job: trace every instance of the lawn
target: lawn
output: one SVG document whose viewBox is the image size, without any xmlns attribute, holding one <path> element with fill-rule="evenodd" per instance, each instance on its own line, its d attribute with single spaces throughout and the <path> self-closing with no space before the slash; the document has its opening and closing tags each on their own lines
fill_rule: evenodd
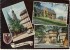
<svg viewBox="0 0 70 50">
<path fill-rule="evenodd" d="M 46 17 L 33 17 L 34 22 L 33 20 L 34 24 L 42 24 L 53 25 L 65 26 L 67 25 L 62 21 L 60 21 L 49 19 Z"/>
</svg>

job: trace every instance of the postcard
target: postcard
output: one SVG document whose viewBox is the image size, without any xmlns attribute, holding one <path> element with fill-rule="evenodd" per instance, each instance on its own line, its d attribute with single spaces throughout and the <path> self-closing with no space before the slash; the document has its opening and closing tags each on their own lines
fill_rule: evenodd
<svg viewBox="0 0 70 50">
<path fill-rule="evenodd" d="M 35 25 L 35 30 L 34 43 L 34 48 L 68 48 L 69 47 L 68 34 L 67 30 L 68 32 L 67 27 L 68 26 L 62 26 L 64 27 L 60 26 L 54 26 L 50 25 L 52 26 L 46 25 Z"/>
<path fill-rule="evenodd" d="M 58 3 L 48 2 L 34 1 L 33 6 L 33 13 L 32 17 L 33 15 L 32 19 L 33 19 L 32 23 L 35 24 L 39 24 L 52 25 L 65 26 L 67 25 L 67 20 L 68 16 L 67 18 L 68 14 L 68 4 L 62 3 Z"/>
<path fill-rule="evenodd" d="M 13 36 L 13 42 L 17 41 L 24 38 L 34 35 L 34 32 L 32 24 L 30 19 L 29 16 L 28 12 L 25 5 L 24 1 L 17 3 L 9 6 L 2 9 L 4 15 L 8 28 L 10 32 Z"/>
</svg>

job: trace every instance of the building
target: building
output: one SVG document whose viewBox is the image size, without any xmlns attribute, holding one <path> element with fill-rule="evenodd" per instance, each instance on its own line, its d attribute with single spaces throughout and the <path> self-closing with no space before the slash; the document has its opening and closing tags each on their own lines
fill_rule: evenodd
<svg viewBox="0 0 70 50">
<path fill-rule="evenodd" d="M 20 23 L 21 24 L 28 29 L 33 30 L 33 29 L 29 16 L 26 9 L 24 10 L 20 13 L 21 20 Z"/>
<path fill-rule="evenodd" d="M 56 18 L 56 15 L 55 11 L 50 9 L 46 7 L 46 8 L 43 9 L 44 17 L 48 16 L 47 17 L 49 18 L 54 19 Z"/>
<path fill-rule="evenodd" d="M 47 17 L 51 19 L 55 19 L 56 18 L 56 14 L 55 11 L 49 8 L 41 6 L 42 7 L 34 6 L 34 16 L 40 16 Z"/>
<path fill-rule="evenodd" d="M 12 14 L 13 20 L 18 20 L 16 15 L 13 9 L 12 10 Z"/>
<path fill-rule="evenodd" d="M 47 33 L 46 32 L 45 38 L 46 42 L 49 41 L 51 43 L 56 43 L 56 38 L 57 40 L 56 36 L 57 38 L 57 32 L 53 32 L 52 30 L 50 31 Z M 49 39 L 49 40 L 48 41 L 48 39 Z"/>
<path fill-rule="evenodd" d="M 45 38 L 44 36 L 43 41 L 45 41 L 47 43 L 57 43 L 57 33 L 58 32 L 54 31 L 50 30 L 50 31 L 46 33 Z M 65 39 L 67 33 L 59 33 L 59 34 L 58 38 L 59 36 L 58 40 L 59 39 L 61 40 L 58 42 L 62 43 L 63 43 L 63 42 Z"/>
</svg>

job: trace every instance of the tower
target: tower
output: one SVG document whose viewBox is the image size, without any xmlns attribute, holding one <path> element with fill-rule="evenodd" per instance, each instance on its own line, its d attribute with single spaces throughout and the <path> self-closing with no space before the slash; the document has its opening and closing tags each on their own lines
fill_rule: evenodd
<svg viewBox="0 0 70 50">
<path fill-rule="evenodd" d="M 13 20 L 17 20 L 17 17 L 13 9 L 12 10 L 12 14 Z"/>
</svg>

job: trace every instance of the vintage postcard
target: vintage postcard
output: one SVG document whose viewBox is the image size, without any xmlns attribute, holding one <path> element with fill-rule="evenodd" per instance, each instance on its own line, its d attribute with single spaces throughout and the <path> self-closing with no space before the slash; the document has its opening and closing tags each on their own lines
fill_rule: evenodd
<svg viewBox="0 0 70 50">
<path fill-rule="evenodd" d="M 42 25 L 35 25 L 35 30 L 34 43 L 34 48 L 68 48 L 69 46 L 68 35 L 68 31 L 67 26 L 61 27 L 63 26 L 56 26 Z"/>
<path fill-rule="evenodd" d="M 33 19 L 32 23 L 35 24 L 40 24 L 53 25 L 63 26 L 67 25 L 67 21 L 68 11 L 68 4 L 62 3 L 58 3 L 48 2 L 34 1 L 33 6 L 33 18 L 31 19 Z"/>
<path fill-rule="evenodd" d="M 13 42 L 17 41 L 24 38 L 34 35 L 34 32 L 33 27 L 31 23 L 31 21 L 28 14 L 24 1 L 17 3 L 10 6 L 6 7 L 2 9 L 6 22 L 8 26 L 8 28 L 10 32 L 13 36 Z"/>
<path fill-rule="evenodd" d="M 69 49 L 70 47 L 70 25 L 69 23 L 68 30 L 69 36 L 68 34 L 69 38 Z"/>
</svg>

